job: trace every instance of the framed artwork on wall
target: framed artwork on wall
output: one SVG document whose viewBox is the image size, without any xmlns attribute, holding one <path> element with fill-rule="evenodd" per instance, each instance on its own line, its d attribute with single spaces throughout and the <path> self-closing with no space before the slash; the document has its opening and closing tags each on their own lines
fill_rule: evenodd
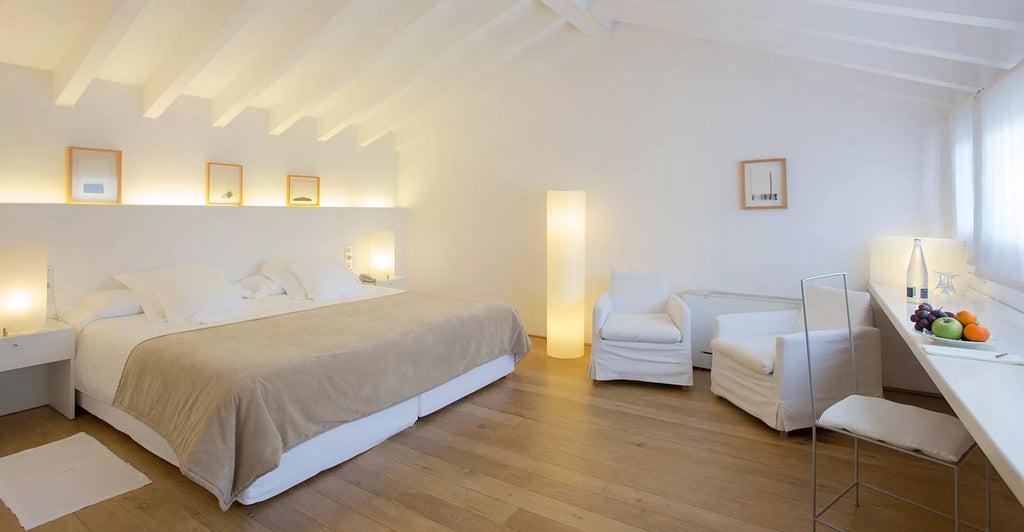
<svg viewBox="0 0 1024 532">
<path fill-rule="evenodd" d="M 740 170 L 741 192 L 741 205 L 743 209 L 785 209 L 788 205 L 788 200 L 786 170 L 786 158 L 776 158 L 774 159 L 765 159 L 742 161 Z"/>
<path fill-rule="evenodd" d="M 287 178 L 287 206 L 305 206 L 314 207 L 319 206 L 320 194 L 320 177 L 316 176 L 289 175 Z"/>
<path fill-rule="evenodd" d="M 243 165 L 207 162 L 207 205 L 223 205 L 242 206 L 243 176 Z"/>
<path fill-rule="evenodd" d="M 66 203 L 103 204 L 120 204 L 121 197 L 122 152 L 117 150 L 77 147 L 67 147 L 66 152 L 66 176 L 67 180 Z"/>
</svg>

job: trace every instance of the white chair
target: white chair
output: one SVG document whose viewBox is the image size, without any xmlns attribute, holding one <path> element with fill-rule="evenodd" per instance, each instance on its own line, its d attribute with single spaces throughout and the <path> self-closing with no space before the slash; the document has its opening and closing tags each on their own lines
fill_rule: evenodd
<svg viewBox="0 0 1024 532">
<path fill-rule="evenodd" d="M 761 420 L 782 433 L 812 426 L 814 420 L 809 397 L 803 315 L 807 318 L 811 342 L 816 357 L 819 406 L 827 407 L 851 393 L 849 374 L 850 353 L 846 343 L 846 315 L 841 311 L 845 297 L 842 291 L 814 284 L 807 296 L 808 313 L 796 310 L 727 314 L 716 316 L 712 348 L 711 391 Z M 869 293 L 850 292 L 854 339 L 860 360 L 859 375 L 862 393 L 871 396 L 882 396 L 880 331 L 873 327 Z"/>
<path fill-rule="evenodd" d="M 669 293 L 664 275 L 660 272 L 629 272 L 613 270 L 610 291 L 601 295 L 596 302 L 594 310 L 592 348 L 589 376 L 596 381 L 620 379 L 689 386 L 693 384 L 693 372 L 691 355 L 690 310 L 677 295 Z"/>
<path fill-rule="evenodd" d="M 851 300 L 845 272 L 808 278 L 801 281 L 807 373 L 808 395 L 815 418 L 812 427 L 812 517 L 814 530 L 819 523 L 835 530 L 843 530 L 824 520 L 824 513 L 853 489 L 855 506 L 859 506 L 859 488 L 864 487 L 952 520 L 954 532 L 964 525 L 981 530 L 989 530 L 991 522 L 990 499 L 990 466 L 986 459 L 986 523 L 984 529 L 961 521 L 959 511 L 959 483 L 961 467 L 978 447 L 961 422 L 952 416 L 886 400 L 882 398 L 859 394 L 861 353 L 855 340 L 854 317 L 851 313 Z M 954 472 L 954 509 L 951 515 L 859 480 L 859 445 L 862 441 L 874 444 L 951 468 Z M 811 294 L 818 281 L 831 278 L 842 278 L 846 323 L 845 340 L 850 362 L 848 377 L 852 393 L 833 404 L 830 391 L 825 393 L 827 406 L 818 418 L 817 413 L 821 407 L 818 366 L 822 361 L 817 351 L 809 313 Z M 853 481 L 819 510 L 817 502 L 817 438 L 819 430 L 827 430 L 853 437 Z"/>
</svg>

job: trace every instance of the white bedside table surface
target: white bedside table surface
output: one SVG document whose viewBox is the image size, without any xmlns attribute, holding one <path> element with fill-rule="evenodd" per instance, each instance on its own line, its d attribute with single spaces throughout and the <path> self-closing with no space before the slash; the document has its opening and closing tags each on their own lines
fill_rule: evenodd
<svg viewBox="0 0 1024 532">
<path fill-rule="evenodd" d="M 406 289 L 408 281 L 407 277 L 403 276 L 395 276 L 388 279 L 381 278 L 376 281 L 376 286 L 386 287 L 402 289 Z"/>
<path fill-rule="evenodd" d="M 4 387 L 14 387 L 16 391 L 6 390 L 11 393 L 0 394 L 0 413 L 9 413 L 48 404 L 70 419 L 75 417 L 75 397 L 72 376 L 72 366 L 75 353 L 75 328 L 65 323 L 49 319 L 47 328 L 4 337 L 0 337 L 0 376 L 5 382 Z M 44 369 L 42 375 L 30 368 Z M 26 372 L 30 372 L 31 379 L 25 380 Z"/>
<path fill-rule="evenodd" d="M 74 357 L 74 328 L 66 323 L 52 319 L 47 321 L 47 328 L 0 337 L 0 372 L 62 360 L 68 360 Z"/>
</svg>

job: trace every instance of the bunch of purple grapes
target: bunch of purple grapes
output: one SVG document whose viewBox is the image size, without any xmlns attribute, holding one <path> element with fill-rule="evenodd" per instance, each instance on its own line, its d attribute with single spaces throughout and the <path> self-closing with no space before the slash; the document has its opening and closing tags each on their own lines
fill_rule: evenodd
<svg viewBox="0 0 1024 532">
<path fill-rule="evenodd" d="M 931 330 L 933 322 L 937 319 L 943 317 L 955 317 L 955 313 L 941 310 L 943 308 L 935 309 L 927 302 L 920 304 L 915 312 L 910 315 L 910 320 L 915 323 L 915 329 L 919 331 L 927 329 Z"/>
</svg>

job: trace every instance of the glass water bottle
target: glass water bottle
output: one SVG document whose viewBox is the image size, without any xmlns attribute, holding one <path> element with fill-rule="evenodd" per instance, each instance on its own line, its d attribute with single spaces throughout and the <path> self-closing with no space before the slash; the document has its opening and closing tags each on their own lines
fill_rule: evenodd
<svg viewBox="0 0 1024 532">
<path fill-rule="evenodd" d="M 921 243 L 921 239 L 915 238 L 912 252 L 907 270 L 907 300 L 911 303 L 921 303 L 927 301 L 929 296 L 928 291 L 928 272 Z"/>
</svg>

